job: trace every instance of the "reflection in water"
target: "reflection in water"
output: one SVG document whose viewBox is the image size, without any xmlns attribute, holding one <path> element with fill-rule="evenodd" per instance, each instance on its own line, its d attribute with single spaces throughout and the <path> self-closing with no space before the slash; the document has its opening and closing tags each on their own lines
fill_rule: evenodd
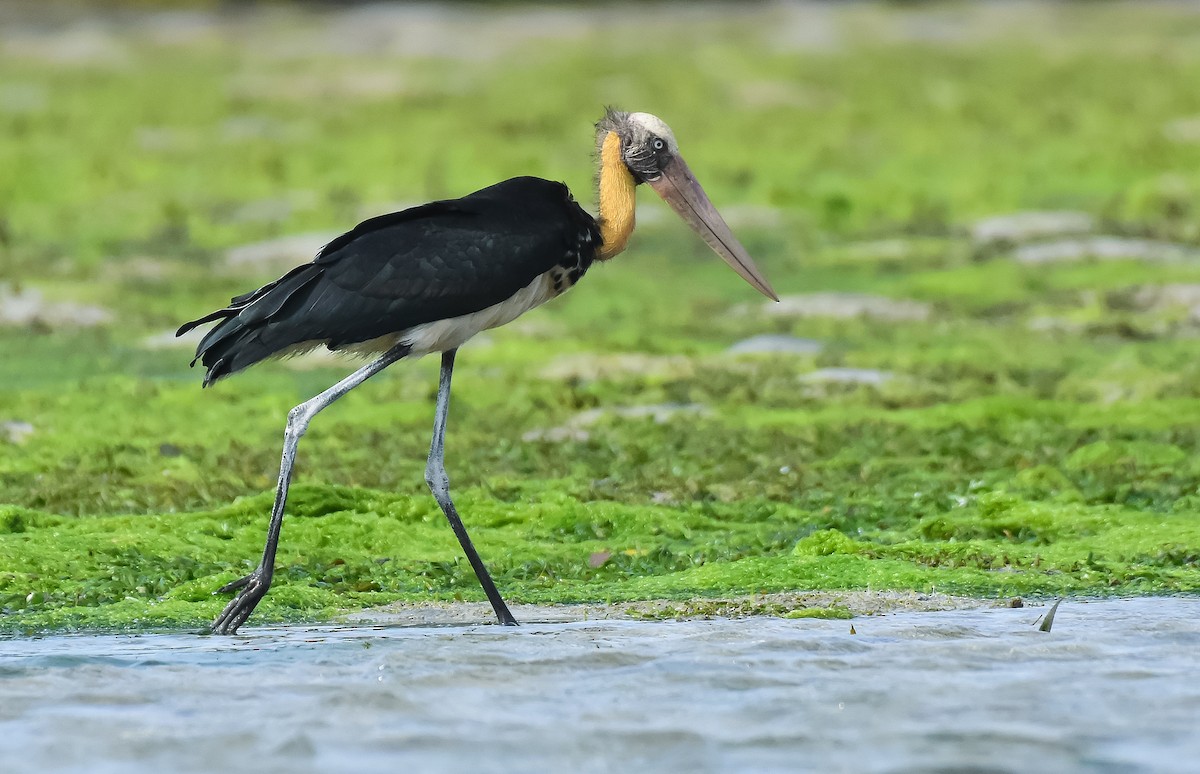
<svg viewBox="0 0 1200 774">
<path fill-rule="evenodd" d="M 623 621 L 451 628 L 357 627 L 258 629 L 233 639 L 190 635 L 70 636 L 0 641 L 0 767 L 5 771 L 438 771 L 800 771 L 1187 771 L 1200 756 L 1200 680 L 1200 600 L 1171 598 L 1064 603 L 1051 634 L 1036 630 L 1039 609 L 906 613 L 855 619 L 855 636 L 846 621 L 755 619 L 651 623 Z"/>
</svg>

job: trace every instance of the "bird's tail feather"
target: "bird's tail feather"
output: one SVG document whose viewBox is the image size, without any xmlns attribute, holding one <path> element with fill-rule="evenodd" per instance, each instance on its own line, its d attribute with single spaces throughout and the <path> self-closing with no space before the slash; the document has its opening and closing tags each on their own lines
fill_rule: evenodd
<svg viewBox="0 0 1200 774">
<path fill-rule="evenodd" d="M 206 370 L 202 386 L 207 387 L 219 380 L 272 356 L 283 354 L 298 342 L 280 334 L 284 332 L 253 319 L 248 322 L 238 308 L 225 308 L 182 326 L 176 335 L 181 335 L 202 324 L 216 320 L 222 321 L 208 331 L 198 345 L 191 364 L 201 363 Z"/>
<path fill-rule="evenodd" d="M 263 342 L 262 329 L 247 326 L 235 317 L 230 317 L 211 330 L 200 343 L 193 364 L 198 360 L 206 369 L 202 386 L 207 387 L 220 379 L 242 370 L 260 361 L 279 353 L 279 346 Z"/>
<path fill-rule="evenodd" d="M 291 271 L 279 279 L 252 292 L 233 298 L 228 306 L 181 326 L 175 335 L 182 335 L 200 325 L 217 320 L 222 321 L 207 332 L 199 344 L 192 365 L 199 361 L 207 370 L 202 384 L 206 387 L 218 380 L 274 355 L 282 354 L 311 336 L 274 318 L 288 302 L 302 302 L 305 290 L 320 276 L 320 268 L 307 264 Z"/>
</svg>

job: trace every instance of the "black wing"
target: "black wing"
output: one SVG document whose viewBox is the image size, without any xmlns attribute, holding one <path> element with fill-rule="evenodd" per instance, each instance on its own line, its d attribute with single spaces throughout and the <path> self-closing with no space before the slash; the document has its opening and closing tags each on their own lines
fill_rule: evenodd
<svg viewBox="0 0 1200 774">
<path fill-rule="evenodd" d="M 309 342 L 325 343 L 331 350 L 367 341 L 424 323 L 469 314 L 503 301 L 556 265 L 574 264 L 581 245 L 600 244 L 594 221 L 574 202 L 563 184 L 527 177 L 508 180 L 459 199 L 436 202 L 367 220 L 325 246 L 312 263 L 301 266 L 259 289 L 232 299 L 229 306 L 181 326 L 178 335 L 206 322 L 223 320 L 201 340 L 195 357 L 206 367 L 205 385 L 270 356 Z"/>
</svg>

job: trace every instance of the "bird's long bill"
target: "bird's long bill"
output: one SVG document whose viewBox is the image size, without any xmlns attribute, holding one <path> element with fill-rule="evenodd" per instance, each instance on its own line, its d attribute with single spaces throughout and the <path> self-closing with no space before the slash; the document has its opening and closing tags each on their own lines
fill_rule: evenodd
<svg viewBox="0 0 1200 774">
<path fill-rule="evenodd" d="M 648 183 L 692 229 L 699 233 L 711 248 L 739 275 L 768 298 L 778 301 L 778 297 L 763 274 L 731 231 L 706 194 L 683 159 L 677 156 L 663 169 L 661 176 Z"/>
</svg>

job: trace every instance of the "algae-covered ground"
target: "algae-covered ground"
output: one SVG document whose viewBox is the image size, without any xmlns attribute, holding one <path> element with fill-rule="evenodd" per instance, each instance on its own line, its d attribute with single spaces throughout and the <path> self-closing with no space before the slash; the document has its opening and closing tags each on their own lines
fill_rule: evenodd
<svg viewBox="0 0 1200 774">
<path fill-rule="evenodd" d="M 5 6 L 0 31 L 0 630 L 204 625 L 226 602 L 212 590 L 252 569 L 262 548 L 286 410 L 337 380 L 353 365 L 326 356 L 263 365 L 205 391 L 170 331 L 281 272 L 363 217 L 529 173 L 566 181 L 584 202 L 591 201 L 591 125 L 606 104 L 656 112 L 672 124 L 688 161 L 785 300 L 765 304 L 646 192 L 632 248 L 561 299 L 464 347 L 457 367 L 446 457 L 457 502 L 505 596 L 526 603 L 686 600 L 802 590 L 918 590 L 986 597 L 1200 592 L 1200 14 L 1184 4 L 603 6 L 596 10 L 416 6 L 84 15 L 51 5 Z M 437 362 L 397 365 L 320 415 L 303 441 L 273 589 L 253 621 L 311 619 L 394 601 L 483 599 L 423 479 Z"/>
</svg>

